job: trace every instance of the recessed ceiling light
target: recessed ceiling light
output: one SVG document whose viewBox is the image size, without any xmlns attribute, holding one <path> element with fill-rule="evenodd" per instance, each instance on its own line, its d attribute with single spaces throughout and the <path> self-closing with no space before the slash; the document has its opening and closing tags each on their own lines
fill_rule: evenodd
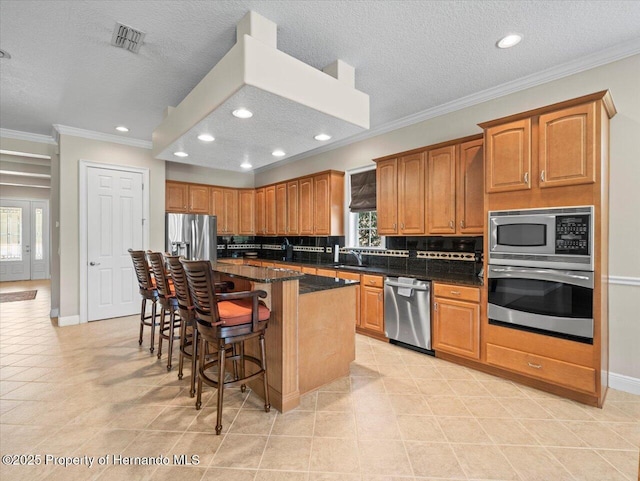
<svg viewBox="0 0 640 481">
<path fill-rule="evenodd" d="M 518 44 L 522 40 L 522 36 L 518 34 L 509 34 L 498 41 L 496 45 L 499 48 L 504 49 L 512 47 Z"/>
<path fill-rule="evenodd" d="M 314 137 L 315 140 L 322 141 L 326 141 L 332 138 L 331 136 L 327 134 L 322 133 L 315 136 Z"/>
<path fill-rule="evenodd" d="M 179 152 L 174 152 L 174 154 L 175 156 L 185 158 L 183 157 L 188 157 L 188 155 L 187 153 L 182 151 L 177 151 Z"/>
<path fill-rule="evenodd" d="M 244 161 L 240 166 L 241 168 L 246 169 L 250 169 L 252 168 L 252 164 L 248 163 L 250 162 Z"/>
<path fill-rule="evenodd" d="M 286 153 L 284 151 L 280 150 L 276 150 L 272 152 L 272 155 L 276 157 L 281 157 L 286 155 Z"/>
<path fill-rule="evenodd" d="M 117 131 L 124 132 L 129 132 L 129 129 L 127 127 L 123 126 L 118 126 L 115 128 Z"/>
<path fill-rule="evenodd" d="M 7 51 L 0 49 L 0 59 L 11 59 L 11 55 Z"/>
<path fill-rule="evenodd" d="M 215 140 L 215 139 L 212 135 L 208 134 L 199 134 L 197 138 L 202 141 L 207 142 L 211 142 Z"/>
<path fill-rule="evenodd" d="M 232 113 L 235 117 L 243 119 L 247 119 L 252 117 L 253 113 L 247 109 L 241 108 L 233 111 Z"/>
</svg>

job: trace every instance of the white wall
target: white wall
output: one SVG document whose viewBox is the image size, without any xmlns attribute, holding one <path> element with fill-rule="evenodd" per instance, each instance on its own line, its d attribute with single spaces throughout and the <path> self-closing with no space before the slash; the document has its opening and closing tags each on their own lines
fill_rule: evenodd
<svg viewBox="0 0 640 481">
<path fill-rule="evenodd" d="M 61 286 L 60 301 L 60 317 L 70 324 L 75 316 L 79 316 L 79 284 L 80 280 L 79 261 L 79 164 L 80 160 L 109 164 L 124 165 L 135 167 L 148 168 L 150 172 L 150 199 L 149 244 L 145 249 L 164 251 L 165 171 L 165 161 L 152 158 L 150 150 L 141 148 L 65 135 L 61 135 L 59 140 L 60 178 L 60 257 L 61 266 L 59 281 Z"/>
<path fill-rule="evenodd" d="M 467 108 L 292 163 L 287 164 L 256 174 L 256 186 L 263 185 L 327 169 L 346 170 L 370 164 L 371 159 L 402 151 L 481 132 L 478 123 L 543 106 L 606 89 L 610 90 L 618 112 L 610 124 L 610 275 L 631 278 L 622 282 L 640 282 L 640 257 L 637 246 L 640 235 L 640 161 L 639 157 L 640 119 L 640 54 L 622 60 Z M 640 285 L 612 284 L 610 288 L 610 368 L 611 372 L 637 379 L 640 390 L 640 312 L 637 307 L 637 300 L 640 296 Z"/>
</svg>

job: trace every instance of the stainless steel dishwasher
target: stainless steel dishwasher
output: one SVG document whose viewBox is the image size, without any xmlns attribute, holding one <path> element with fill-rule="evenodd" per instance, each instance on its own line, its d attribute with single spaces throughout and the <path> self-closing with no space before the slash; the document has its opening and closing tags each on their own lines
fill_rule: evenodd
<svg viewBox="0 0 640 481">
<path fill-rule="evenodd" d="M 384 284 L 384 291 L 385 335 L 391 342 L 432 354 L 431 341 L 430 296 L 431 282 L 411 278 L 399 277 L 387 277 Z"/>
</svg>

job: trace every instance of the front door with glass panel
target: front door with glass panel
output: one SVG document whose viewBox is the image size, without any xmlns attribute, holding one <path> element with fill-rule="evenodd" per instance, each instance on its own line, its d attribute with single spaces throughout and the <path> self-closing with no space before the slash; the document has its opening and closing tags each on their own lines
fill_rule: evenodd
<svg viewBox="0 0 640 481">
<path fill-rule="evenodd" d="M 30 201 L 0 200 L 0 281 L 9 281 L 27 280 L 31 279 L 31 240 Z"/>
<path fill-rule="evenodd" d="M 13 281 L 49 278 L 49 231 L 48 200 L 22 200 L 0 199 L 0 281 Z"/>
</svg>

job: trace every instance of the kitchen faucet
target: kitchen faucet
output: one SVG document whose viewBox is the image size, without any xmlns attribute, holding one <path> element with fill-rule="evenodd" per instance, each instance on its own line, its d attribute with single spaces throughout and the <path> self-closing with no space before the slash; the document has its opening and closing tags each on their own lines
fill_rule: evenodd
<svg viewBox="0 0 640 481">
<path fill-rule="evenodd" d="M 358 266 L 362 266 L 363 263 L 362 258 L 362 253 L 360 252 L 358 252 L 352 249 L 347 253 L 354 255 L 356 258 L 358 262 Z"/>
</svg>

